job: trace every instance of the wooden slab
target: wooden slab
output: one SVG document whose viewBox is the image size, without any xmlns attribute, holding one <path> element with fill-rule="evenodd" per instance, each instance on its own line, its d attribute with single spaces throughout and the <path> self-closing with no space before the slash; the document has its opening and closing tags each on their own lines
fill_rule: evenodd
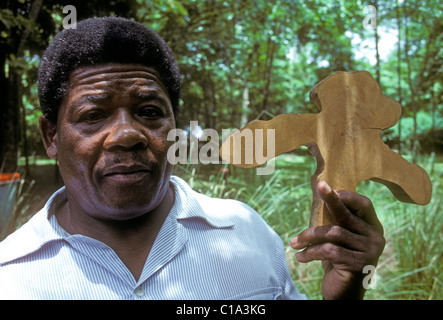
<svg viewBox="0 0 443 320">
<path fill-rule="evenodd" d="M 401 107 L 399 103 L 383 95 L 375 79 L 366 70 L 353 73 L 339 72 L 328 77 L 316 85 L 310 93 L 310 98 L 321 111 L 316 114 L 281 114 L 268 121 L 255 120 L 251 122 L 228 138 L 220 149 L 221 158 L 233 164 L 234 155 L 239 152 L 243 157 L 246 150 L 252 150 L 243 143 L 235 150 L 233 140 L 245 130 L 251 130 L 254 136 L 257 129 L 275 130 L 275 154 L 256 161 L 255 156 L 252 163 L 234 163 L 238 167 L 249 168 L 261 165 L 274 156 L 291 151 L 302 145 L 308 145 L 310 153 L 317 159 L 317 169 L 311 179 L 311 184 L 313 191 L 313 200 L 310 225 L 327 225 L 333 223 L 332 219 L 316 191 L 317 182 L 324 180 L 335 190 L 348 190 L 354 192 L 358 183 L 365 180 L 372 180 L 386 185 L 398 200 L 423 205 L 430 202 L 432 187 L 428 174 L 419 166 L 409 162 L 388 147 L 380 137 L 381 132 L 397 123 L 401 114 Z M 268 150 L 266 144 L 263 149 Z"/>
</svg>

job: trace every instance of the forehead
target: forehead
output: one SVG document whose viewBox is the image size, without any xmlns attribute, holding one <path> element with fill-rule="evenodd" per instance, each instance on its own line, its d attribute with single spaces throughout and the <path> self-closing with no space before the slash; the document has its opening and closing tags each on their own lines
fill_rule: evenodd
<svg viewBox="0 0 443 320">
<path fill-rule="evenodd" d="M 129 86 L 134 89 L 147 88 L 151 90 L 167 92 L 158 73 L 155 69 L 141 65 L 133 64 L 121 64 L 112 63 L 96 66 L 79 67 L 71 73 L 69 80 L 69 92 L 76 91 L 88 91 L 92 89 L 106 90 L 107 91 L 119 88 L 122 86 Z"/>
</svg>

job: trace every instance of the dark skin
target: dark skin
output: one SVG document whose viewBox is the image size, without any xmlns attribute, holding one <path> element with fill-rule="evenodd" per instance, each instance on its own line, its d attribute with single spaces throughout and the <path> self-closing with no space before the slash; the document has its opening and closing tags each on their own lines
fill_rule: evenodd
<svg viewBox="0 0 443 320">
<path fill-rule="evenodd" d="M 113 249 L 135 278 L 139 278 L 155 239 L 174 202 L 174 194 L 169 183 L 172 167 L 167 158 L 167 151 L 173 142 L 167 140 L 167 133 L 175 127 L 175 119 L 167 92 L 156 71 L 141 65 L 133 65 L 112 63 L 99 66 L 78 68 L 70 75 L 69 90 L 60 107 L 56 125 L 51 123 L 42 115 L 40 119 L 40 129 L 44 145 L 49 158 L 58 159 L 61 174 L 66 187 L 67 201 L 55 214 L 60 225 L 70 234 L 82 234 L 101 241 Z M 291 246 L 299 251 L 296 258 L 302 263 L 322 259 L 325 272 L 323 283 L 323 295 L 325 299 L 354 298 L 363 298 L 362 281 L 363 275 L 361 271 L 365 265 L 371 264 L 375 266 L 384 246 L 383 230 L 369 199 L 355 193 L 343 191 L 335 192 L 319 183 L 319 193 L 338 223 L 333 226 L 309 228 L 292 240 Z"/>
<path fill-rule="evenodd" d="M 44 116 L 39 120 L 43 140 L 48 156 L 59 161 L 60 171 L 66 187 L 68 202 L 55 214 L 62 227 L 71 234 L 82 234 L 103 242 L 114 250 L 136 279 L 138 279 L 156 236 L 173 204 L 174 194 L 169 184 L 172 167 L 167 160 L 166 155 L 171 143 L 166 138 L 169 131 L 175 127 L 175 119 L 168 95 L 155 70 L 138 65 L 107 64 L 99 67 L 80 68 L 71 73 L 68 93 L 60 106 L 57 125 L 50 124 Z"/>
<path fill-rule="evenodd" d="M 297 260 L 304 263 L 320 259 L 325 273 L 322 284 L 322 292 L 324 299 L 362 299 L 365 292 L 362 284 L 365 274 L 361 273 L 365 265 L 376 265 L 385 245 L 385 240 L 383 236 L 383 228 L 378 218 L 371 202 L 368 198 L 353 192 L 345 191 L 334 191 L 324 182 L 320 182 L 317 186 L 318 193 L 325 202 L 329 211 L 335 219 L 335 224 L 327 226 L 320 226 L 308 228 L 291 240 L 291 247 L 297 250 L 303 250 L 296 253 Z"/>
</svg>

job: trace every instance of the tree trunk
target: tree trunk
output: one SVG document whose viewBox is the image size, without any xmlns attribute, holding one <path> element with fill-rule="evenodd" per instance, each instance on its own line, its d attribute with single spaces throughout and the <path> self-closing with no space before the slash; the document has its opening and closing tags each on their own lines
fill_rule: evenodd
<svg viewBox="0 0 443 320">
<path fill-rule="evenodd" d="M 401 28 L 400 11 L 400 7 L 397 3 L 396 10 L 397 25 L 398 31 L 398 35 L 397 58 L 398 61 L 397 66 L 397 95 L 400 106 L 402 106 L 402 100 L 401 77 L 401 60 L 402 62 L 401 55 Z M 398 122 L 398 151 L 401 155 L 402 146 L 401 145 L 401 139 L 402 128 L 401 121 L 403 113 L 403 111 Z"/>
<path fill-rule="evenodd" d="M 378 26 L 378 20 L 377 16 L 378 10 L 378 5 L 377 0 L 375 0 L 373 3 L 374 7 L 376 8 L 375 12 L 376 18 L 377 23 L 376 23 L 374 31 L 375 35 L 375 40 L 376 60 L 376 79 L 380 86 L 381 86 L 380 71 L 380 63 L 379 48 L 378 43 L 379 45 Z"/>
<path fill-rule="evenodd" d="M 437 142 L 436 139 L 435 125 L 436 123 L 437 103 L 436 101 L 434 87 L 432 86 L 430 91 L 431 95 L 432 113 L 432 123 L 431 127 L 432 147 L 432 152 L 435 152 L 435 147 Z"/>
<path fill-rule="evenodd" d="M 16 79 L 17 83 L 17 97 L 18 95 L 17 103 L 18 103 L 17 107 L 19 111 L 20 117 L 20 130 L 21 132 L 19 137 L 22 141 L 22 155 L 25 159 L 25 169 L 24 173 L 27 177 L 29 173 L 29 160 L 28 141 L 26 133 L 27 131 L 26 113 L 26 109 L 23 103 L 23 88 L 20 82 L 21 78 L 20 79 Z"/>
<path fill-rule="evenodd" d="M 409 38 L 408 34 L 409 32 L 408 25 L 409 21 L 406 18 L 409 14 L 407 10 L 404 10 L 405 14 L 405 41 L 404 49 L 405 53 L 405 60 L 407 64 L 408 84 L 411 96 L 410 104 L 412 108 L 413 118 L 413 130 L 412 153 L 412 160 L 415 164 L 416 160 L 416 152 L 418 140 L 417 133 L 417 111 L 416 92 L 412 82 L 412 74 L 411 65 L 409 57 Z M 406 0 L 403 5 L 406 6 Z"/>
<path fill-rule="evenodd" d="M 216 112 L 215 97 L 215 90 L 213 81 L 209 71 L 205 76 L 206 80 L 204 82 L 202 86 L 203 90 L 205 109 L 205 125 L 204 123 L 205 128 L 215 128 L 216 125 L 215 120 L 216 120 L 214 114 Z"/>
<path fill-rule="evenodd" d="M 21 98 L 21 81 L 22 73 L 17 71 L 10 67 L 8 73 L 8 77 L 6 77 L 5 71 L 0 72 L 0 100 L 2 108 L 1 113 L 0 143 L 1 147 L 0 152 L 1 172 L 13 172 L 17 170 L 17 163 L 19 136 L 19 117 Z M 30 34 L 30 30 L 25 29 L 22 34 L 18 42 L 6 44 L 0 46 L 0 64 L 5 67 L 7 57 L 10 52 L 18 58 L 23 56 L 25 46 Z M 35 22 L 42 5 L 42 0 L 33 1 L 29 12 L 28 19 L 33 23 Z"/>
<path fill-rule="evenodd" d="M 7 80 L 4 68 L 0 72 L 0 133 L 0 172 L 4 172 L 4 160 L 6 159 L 5 154 L 6 156 L 5 142 L 7 141 L 5 137 L 6 137 L 7 110 L 8 104 L 8 80 Z M 0 44 L 0 63 L 3 67 L 5 65 L 6 57 L 6 51 L 5 46 Z"/>
<path fill-rule="evenodd" d="M 2 124 L 3 122 L 1 147 L 2 153 L 2 172 L 15 172 L 17 168 L 18 134 L 19 134 L 18 127 L 18 119 L 19 119 L 17 103 L 17 79 L 18 75 L 10 71 L 9 76 L 6 80 L 6 91 L 7 91 L 4 111 L 2 111 L 2 117 L 3 115 Z"/>
<path fill-rule="evenodd" d="M 267 55 L 265 63 L 265 72 L 264 76 L 265 80 L 265 85 L 263 91 L 263 98 L 261 111 L 265 110 L 267 107 L 267 103 L 269 94 L 269 90 L 271 82 L 272 74 L 273 63 L 276 45 L 274 41 L 272 41 L 271 36 L 268 36 L 267 46 Z"/>
<path fill-rule="evenodd" d="M 11 77 L 14 77 L 10 72 L 7 78 L 4 69 L 0 72 L 0 98 L 1 110 L 0 115 L 1 119 L 0 134 L 0 172 L 12 172 L 16 171 L 17 159 L 17 143 L 16 139 L 17 135 L 16 133 L 17 129 L 17 110 L 13 100 L 16 86 L 11 84 Z M 3 50 L 5 46 L 1 46 L 0 55 L 0 62 L 4 67 L 6 60 L 6 50 Z M 12 81 L 14 85 L 15 81 Z"/>
<path fill-rule="evenodd" d="M 242 110 L 241 115 L 240 124 L 239 128 L 243 128 L 248 122 L 248 113 L 250 100 L 249 99 L 249 90 L 248 86 L 247 81 L 244 81 L 244 84 L 242 98 Z"/>
</svg>

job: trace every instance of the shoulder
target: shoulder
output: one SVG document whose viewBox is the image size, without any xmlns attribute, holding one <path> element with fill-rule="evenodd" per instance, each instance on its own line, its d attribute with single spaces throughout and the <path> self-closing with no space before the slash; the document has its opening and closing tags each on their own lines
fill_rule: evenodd
<svg viewBox="0 0 443 320">
<path fill-rule="evenodd" d="M 11 234 L 5 239 L 0 243 L 0 266 L 6 263 L 21 257 L 29 253 L 37 250 L 41 246 L 42 240 L 38 231 L 37 225 L 40 224 L 43 213 L 42 210 L 36 214 L 26 223 L 17 230 Z"/>
<path fill-rule="evenodd" d="M 257 224 L 267 228 L 270 228 L 258 212 L 248 205 L 240 201 L 232 199 L 228 199 L 212 198 L 208 196 L 202 194 L 196 193 L 196 197 L 206 214 L 216 217 L 222 217 L 228 219 L 232 221 L 236 224 Z"/>
<path fill-rule="evenodd" d="M 62 188 L 50 198 L 44 208 L 31 217 L 31 219 L 1 242 L 0 243 L 0 267 L 5 264 L 12 261 L 36 252 L 47 243 L 52 241 L 61 239 L 62 237 L 58 230 L 51 225 L 49 213 L 50 211 L 50 207 L 57 201 L 56 197 L 63 193 Z"/>
<path fill-rule="evenodd" d="M 200 217 L 206 220 L 215 227 L 227 227 L 232 226 L 237 230 L 244 232 L 255 232 L 259 233 L 263 236 L 267 234 L 272 237 L 278 237 L 274 231 L 265 221 L 258 212 L 246 204 L 240 201 L 232 199 L 228 199 L 214 198 L 192 190 L 184 180 L 172 176 L 171 180 L 178 190 L 178 197 L 183 199 L 178 200 L 183 204 L 179 209 L 178 218 L 195 217 Z"/>
</svg>

